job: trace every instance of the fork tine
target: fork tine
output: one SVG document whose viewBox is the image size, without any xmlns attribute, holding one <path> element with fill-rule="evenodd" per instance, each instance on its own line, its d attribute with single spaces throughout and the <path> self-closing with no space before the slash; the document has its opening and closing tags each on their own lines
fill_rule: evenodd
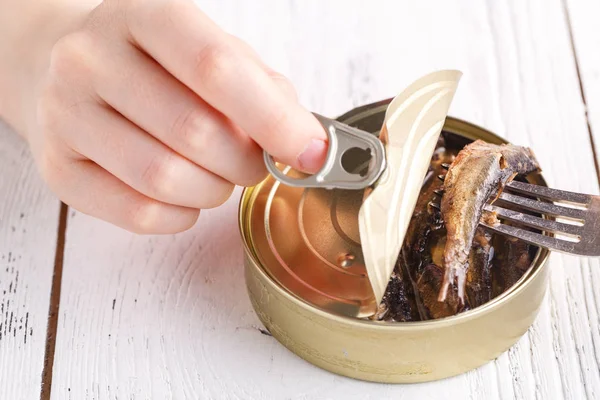
<svg viewBox="0 0 600 400">
<path fill-rule="evenodd" d="M 583 231 L 582 227 L 558 222 L 553 220 L 545 219 L 515 211 L 491 205 L 485 205 L 484 210 L 494 213 L 503 218 L 523 224 L 530 227 L 539 229 L 546 232 L 557 233 L 562 233 L 575 236 L 581 236 Z"/>
<path fill-rule="evenodd" d="M 520 193 L 528 194 L 553 201 L 562 201 L 584 205 L 588 205 L 591 201 L 591 196 L 584 194 L 571 192 L 549 188 L 544 186 L 534 185 L 517 181 L 513 181 L 506 185 L 508 188 Z"/>
<path fill-rule="evenodd" d="M 523 197 L 504 192 L 498 197 L 501 201 L 519 206 L 532 211 L 556 217 L 563 217 L 577 220 L 584 221 L 586 213 L 585 210 L 575 209 L 544 202 Z"/>
<path fill-rule="evenodd" d="M 583 255 L 578 250 L 578 243 L 562 240 L 555 237 L 543 235 L 516 227 L 504 224 L 490 225 L 486 223 L 480 223 L 488 229 L 494 232 L 517 238 L 531 244 L 543 247 L 560 252 L 572 254 L 578 254 Z"/>
</svg>

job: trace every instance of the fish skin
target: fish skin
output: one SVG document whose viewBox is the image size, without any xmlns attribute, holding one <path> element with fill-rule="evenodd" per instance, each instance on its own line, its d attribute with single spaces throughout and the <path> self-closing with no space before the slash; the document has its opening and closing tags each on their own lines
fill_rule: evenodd
<svg viewBox="0 0 600 400">
<path fill-rule="evenodd" d="M 492 277 L 491 268 L 495 250 L 492 244 L 492 233 L 480 226 L 479 226 L 476 231 L 468 261 L 469 267 L 467 272 L 466 293 L 470 306 L 474 308 L 484 304 L 491 300 L 494 296 L 492 290 Z"/>
<path fill-rule="evenodd" d="M 444 276 L 437 300 L 441 302 L 446 300 L 450 286 L 457 286 L 459 299 L 464 302 L 466 278 L 468 259 L 476 229 L 479 223 L 485 203 L 494 194 L 499 195 L 506 184 L 519 174 L 525 175 L 541 169 L 531 149 L 508 144 L 496 145 L 477 140 L 462 149 L 451 164 L 444 180 L 444 193 L 441 203 L 441 209 L 447 232 L 447 236 L 443 259 L 444 263 Z"/>
</svg>

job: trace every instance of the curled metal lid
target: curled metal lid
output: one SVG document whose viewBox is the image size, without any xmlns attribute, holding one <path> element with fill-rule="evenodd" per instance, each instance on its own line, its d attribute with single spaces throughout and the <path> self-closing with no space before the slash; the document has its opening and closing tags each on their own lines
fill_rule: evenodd
<svg viewBox="0 0 600 400">
<path fill-rule="evenodd" d="M 413 83 L 392 101 L 388 106 L 380 136 L 385 146 L 387 166 L 371 193 L 367 195 L 359 211 L 359 229 L 364 261 L 377 304 L 381 302 L 399 253 L 427 170 L 459 81 L 462 75 L 459 71 L 443 70 L 426 75 Z"/>
<path fill-rule="evenodd" d="M 342 123 L 318 116 L 330 139 L 328 162 L 317 174 L 309 176 L 275 163 L 266 153 L 264 161 L 272 174 L 253 191 L 250 228 L 254 251 L 267 273 L 278 283 L 295 296 L 326 311 L 341 315 L 364 317 L 372 315 L 380 303 L 396 261 L 426 172 L 460 76 L 459 71 L 439 71 L 419 79 L 393 100 L 386 109 L 377 105 Z M 365 165 L 369 165 L 364 175 L 356 175 Z M 365 151 L 372 157 L 365 162 Z"/>
</svg>

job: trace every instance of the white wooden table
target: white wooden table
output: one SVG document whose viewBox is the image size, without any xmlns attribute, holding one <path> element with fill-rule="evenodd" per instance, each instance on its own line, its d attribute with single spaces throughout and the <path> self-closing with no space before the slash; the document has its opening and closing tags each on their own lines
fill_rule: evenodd
<svg viewBox="0 0 600 400">
<path fill-rule="evenodd" d="M 451 379 L 421 385 L 393 385 L 371 384 L 343 378 L 313 367 L 264 334 L 248 300 L 243 280 L 242 249 L 235 219 L 240 191 L 222 208 L 203 213 L 197 226 L 184 234 L 169 236 L 135 236 L 62 206 L 40 181 L 25 144 L 5 126 L 0 124 L 0 400 L 25 399 L 413 399 L 471 398 L 476 399 L 600 399 L 600 261 L 552 255 L 550 289 L 536 323 L 514 348 L 482 368 Z M 414 79 L 435 69 L 457 68 L 465 72 L 450 113 L 483 126 L 535 150 L 551 185 L 564 189 L 598 194 L 600 142 L 600 4 L 597 0 L 427 1 L 270 0 L 227 1 L 200 1 L 205 11 L 231 32 L 249 41 L 273 67 L 288 75 L 297 86 L 301 101 L 310 109 L 332 117 L 364 103 L 394 96 Z"/>
</svg>

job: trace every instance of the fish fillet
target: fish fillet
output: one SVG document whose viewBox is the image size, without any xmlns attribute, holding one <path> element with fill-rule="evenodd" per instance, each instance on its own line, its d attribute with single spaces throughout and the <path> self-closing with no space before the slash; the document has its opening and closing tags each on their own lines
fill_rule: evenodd
<svg viewBox="0 0 600 400">
<path fill-rule="evenodd" d="M 528 148 L 512 145 L 495 145 L 478 140 L 463 148 L 452 163 L 444 181 L 444 193 L 441 204 L 441 210 L 447 231 L 447 235 L 443 258 L 444 266 L 444 276 L 438 297 L 438 301 L 445 301 L 450 287 L 456 285 L 460 300 L 464 302 L 466 276 L 469 255 L 476 230 L 482 215 L 483 207 L 493 194 L 498 195 L 506 185 L 518 174 L 525 175 L 539 169 L 539 165 L 532 151 Z"/>
</svg>

